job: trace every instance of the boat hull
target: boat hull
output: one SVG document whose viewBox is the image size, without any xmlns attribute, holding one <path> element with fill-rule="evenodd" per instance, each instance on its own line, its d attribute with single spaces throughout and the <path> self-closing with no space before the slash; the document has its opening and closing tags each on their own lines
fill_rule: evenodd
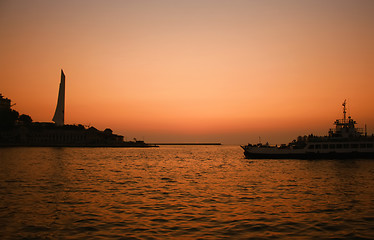
<svg viewBox="0 0 374 240">
<path fill-rule="evenodd" d="M 374 159 L 374 152 L 329 152 L 325 153 L 305 152 L 304 153 L 298 152 L 294 153 L 290 152 L 282 152 L 278 153 L 274 152 L 268 153 L 270 152 L 256 152 L 244 149 L 244 154 L 247 159 Z"/>
<path fill-rule="evenodd" d="M 294 150 L 290 149 L 283 149 L 259 148 L 255 147 L 249 148 L 242 146 L 244 150 L 244 154 L 246 158 L 251 159 L 374 159 L 374 152 L 370 151 L 362 152 L 364 151 L 359 151 L 329 152 L 309 152 L 297 149 Z"/>
<path fill-rule="evenodd" d="M 313 153 L 301 154 L 267 154 L 251 153 L 245 152 L 244 154 L 247 159 L 305 159 L 309 160 L 318 159 L 374 159 L 374 153 L 352 153 L 348 154 L 338 153 L 331 153 L 317 154 Z"/>
</svg>

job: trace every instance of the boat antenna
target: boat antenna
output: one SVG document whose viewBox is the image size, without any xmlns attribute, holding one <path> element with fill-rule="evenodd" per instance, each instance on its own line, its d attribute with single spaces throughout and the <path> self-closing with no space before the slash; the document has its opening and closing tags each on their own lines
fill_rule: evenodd
<svg viewBox="0 0 374 240">
<path fill-rule="evenodd" d="M 343 107 L 344 123 L 347 121 L 346 120 L 346 99 L 345 99 L 342 105 Z"/>
</svg>

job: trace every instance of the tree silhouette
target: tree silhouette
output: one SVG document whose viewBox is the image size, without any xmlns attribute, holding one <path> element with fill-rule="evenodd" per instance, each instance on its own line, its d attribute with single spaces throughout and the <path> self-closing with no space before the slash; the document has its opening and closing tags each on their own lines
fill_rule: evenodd
<svg viewBox="0 0 374 240">
<path fill-rule="evenodd" d="M 19 115 L 20 114 L 16 111 L 11 109 L 8 109 L 0 111 L 0 128 L 10 128 L 14 126 L 17 119 L 18 119 Z"/>
<path fill-rule="evenodd" d="M 32 123 L 32 119 L 29 115 L 23 114 L 19 117 L 19 121 L 23 123 L 25 125 L 30 125 Z"/>
</svg>

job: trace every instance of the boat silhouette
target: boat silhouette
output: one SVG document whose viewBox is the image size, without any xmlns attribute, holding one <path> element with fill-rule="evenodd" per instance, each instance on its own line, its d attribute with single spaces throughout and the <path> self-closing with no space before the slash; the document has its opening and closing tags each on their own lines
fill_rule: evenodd
<svg viewBox="0 0 374 240">
<path fill-rule="evenodd" d="M 343 102 L 343 119 L 338 119 L 334 122 L 335 128 L 328 131 L 328 136 L 316 136 L 312 134 L 308 136 L 300 136 L 295 140 L 287 144 L 278 145 L 273 146 L 268 144 L 249 144 L 241 147 L 243 148 L 245 157 L 251 159 L 346 159 L 369 158 L 374 159 L 374 149 L 373 145 L 374 141 L 374 135 L 368 136 L 365 127 L 365 131 L 355 127 L 356 123 L 350 116 L 346 117 L 346 101 Z"/>
</svg>

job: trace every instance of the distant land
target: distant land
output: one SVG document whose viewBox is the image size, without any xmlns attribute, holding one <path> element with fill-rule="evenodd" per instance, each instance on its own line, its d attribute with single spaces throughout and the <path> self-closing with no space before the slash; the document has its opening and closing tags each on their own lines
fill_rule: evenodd
<svg viewBox="0 0 374 240">
<path fill-rule="evenodd" d="M 149 143 L 152 145 L 223 145 L 220 143 Z"/>
<path fill-rule="evenodd" d="M 61 68 L 61 79 L 56 109 L 52 121 L 55 123 L 49 122 L 33 122 L 31 117 L 25 114 L 19 115 L 19 113 L 12 108 L 11 100 L 0 95 L 0 147 L 16 147 L 20 146 L 27 147 L 159 147 L 152 144 L 148 144 L 143 141 L 125 141 L 123 136 L 116 134 L 109 128 L 101 131 L 93 127 L 86 128 L 82 124 L 74 125 L 69 125 L 65 124 L 65 74 Z"/>
</svg>

